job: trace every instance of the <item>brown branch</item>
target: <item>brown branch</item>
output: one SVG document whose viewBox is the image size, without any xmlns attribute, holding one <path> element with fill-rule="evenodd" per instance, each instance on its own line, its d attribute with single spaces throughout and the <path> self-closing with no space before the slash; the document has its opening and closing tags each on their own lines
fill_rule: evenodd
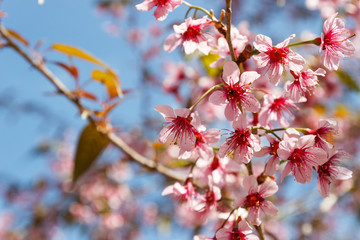
<svg viewBox="0 0 360 240">
<path fill-rule="evenodd" d="M 63 95 L 73 103 L 79 110 L 82 114 L 86 109 L 81 103 L 77 96 L 74 95 L 45 65 L 36 61 L 31 57 L 24 51 L 12 40 L 11 36 L 6 29 L 2 26 L 0 26 L 0 33 L 7 42 L 8 46 L 12 48 L 44 76 L 56 87 L 57 91 Z M 111 132 L 106 132 L 97 127 L 97 130 L 109 139 L 111 143 L 120 149 L 126 154 L 131 157 L 134 161 L 140 164 L 146 168 L 150 170 L 156 171 L 160 173 L 173 180 L 183 182 L 185 181 L 185 177 L 178 174 L 174 171 L 162 165 L 158 164 L 152 160 L 145 157 L 141 155 L 128 145 L 118 136 Z M 95 125 L 96 121 L 94 117 L 88 114 L 87 119 L 88 121 Z"/>
<path fill-rule="evenodd" d="M 226 0 L 226 28 L 227 26 L 226 33 L 226 39 L 228 43 L 230 52 L 232 59 L 232 61 L 236 62 L 237 58 L 236 58 L 234 50 L 231 39 L 231 15 L 232 11 L 231 8 L 231 4 L 232 0 Z"/>
<path fill-rule="evenodd" d="M 262 223 L 258 226 L 255 225 L 256 230 L 258 231 L 260 240 L 265 240 L 265 236 L 263 224 Z"/>
</svg>

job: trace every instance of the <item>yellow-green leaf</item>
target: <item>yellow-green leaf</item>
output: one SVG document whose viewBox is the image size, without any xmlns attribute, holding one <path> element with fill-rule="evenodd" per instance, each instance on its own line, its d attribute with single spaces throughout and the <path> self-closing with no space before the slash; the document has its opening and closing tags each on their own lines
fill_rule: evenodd
<svg viewBox="0 0 360 240">
<path fill-rule="evenodd" d="M 341 70 L 334 71 L 338 76 L 341 81 L 351 90 L 356 90 L 354 91 L 360 92 L 360 88 L 357 82 L 349 75 L 345 72 Z"/>
<path fill-rule="evenodd" d="M 204 67 L 207 73 L 210 77 L 216 77 L 220 75 L 222 67 L 211 68 L 210 65 L 212 63 L 219 59 L 220 56 L 216 54 L 207 54 L 209 55 L 205 55 L 201 56 L 201 60 L 202 64 Z"/>
<path fill-rule="evenodd" d="M 91 166 L 96 160 L 101 153 L 106 147 L 109 143 L 108 139 L 96 130 L 96 129 L 92 124 L 88 124 L 83 130 L 80 136 L 77 146 L 75 157 L 75 165 L 73 173 L 73 183 L 76 183 L 80 176 L 82 176 Z"/>
<path fill-rule="evenodd" d="M 108 94 L 110 99 L 112 99 L 116 97 L 122 97 L 123 95 L 120 85 L 119 79 L 117 77 L 112 71 L 108 70 L 106 72 L 101 70 L 95 69 L 94 69 L 91 76 L 93 79 L 98 81 L 102 83 L 106 86 Z"/>
<path fill-rule="evenodd" d="M 75 57 L 80 58 L 87 61 L 94 63 L 101 66 L 105 68 L 109 68 L 106 64 L 96 58 L 90 54 L 76 47 L 71 46 L 63 44 L 57 43 L 55 44 L 53 44 L 51 48 L 64 54 L 66 54 Z"/>
</svg>

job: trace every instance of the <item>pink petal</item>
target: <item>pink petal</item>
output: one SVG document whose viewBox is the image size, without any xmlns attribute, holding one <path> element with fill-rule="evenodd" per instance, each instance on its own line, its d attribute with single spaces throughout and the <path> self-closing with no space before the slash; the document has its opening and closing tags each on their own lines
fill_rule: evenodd
<svg viewBox="0 0 360 240">
<path fill-rule="evenodd" d="M 259 111 L 260 107 L 260 104 L 258 100 L 251 94 L 247 94 L 246 96 L 241 103 L 246 110 L 254 113 Z"/>
<path fill-rule="evenodd" d="M 210 95 L 209 100 L 209 101 L 215 105 L 218 105 L 225 104 L 227 99 L 226 100 L 226 96 L 223 91 L 217 90 L 215 91 Z"/>
<path fill-rule="evenodd" d="M 270 196 L 274 194 L 278 191 L 278 187 L 275 181 L 267 181 L 269 182 L 264 182 L 264 183 L 260 185 L 259 189 L 259 193 L 263 198 Z"/>
<path fill-rule="evenodd" d="M 265 168 L 264 173 L 266 175 L 270 176 L 274 175 L 276 171 L 279 167 L 280 159 L 276 156 L 272 156 L 268 161 Z"/>
<path fill-rule="evenodd" d="M 159 142 L 163 144 L 170 138 L 171 138 L 171 133 L 172 133 L 170 129 L 169 130 L 169 126 L 167 126 L 163 128 L 160 132 L 158 138 Z"/>
<path fill-rule="evenodd" d="M 184 41 L 183 44 L 184 49 L 185 53 L 186 54 L 188 55 L 193 53 L 197 50 L 198 46 L 198 43 L 195 42 L 191 40 L 187 40 L 189 41 Z"/>
<path fill-rule="evenodd" d="M 259 208 L 251 207 L 248 212 L 248 216 L 247 218 L 250 223 L 255 225 L 259 225 L 261 224 L 260 215 L 260 210 Z"/>
<path fill-rule="evenodd" d="M 277 207 L 270 201 L 269 200 L 265 200 L 260 204 L 260 208 L 266 215 L 275 216 L 276 216 L 278 211 Z"/>
<path fill-rule="evenodd" d="M 313 146 L 315 142 L 315 137 L 317 136 L 313 135 L 307 135 L 300 137 L 296 145 L 299 148 L 307 148 Z"/>
<path fill-rule="evenodd" d="M 261 76 L 260 74 L 259 74 L 255 71 L 246 71 L 241 74 L 240 81 L 240 85 L 247 85 L 251 84 Z"/>
<path fill-rule="evenodd" d="M 268 55 L 264 53 L 260 53 L 260 54 L 252 56 L 252 58 L 256 68 L 263 68 L 267 66 L 269 64 L 270 60 L 269 56 Z"/>
<path fill-rule="evenodd" d="M 296 181 L 300 183 L 304 184 L 311 181 L 312 175 L 312 168 L 308 166 L 305 164 L 304 164 L 301 166 L 302 167 L 294 165 L 296 166 L 293 168 L 293 174 L 295 178 Z"/>
<path fill-rule="evenodd" d="M 291 39 L 292 39 L 297 35 L 293 34 L 291 35 L 286 39 L 282 42 L 276 45 L 277 48 L 284 48 L 288 46 Z"/>
<path fill-rule="evenodd" d="M 164 5 L 165 6 L 158 6 L 156 10 L 154 12 L 155 19 L 158 21 L 162 21 L 166 19 L 167 16 L 169 11 L 168 6 Z"/>
<path fill-rule="evenodd" d="M 190 110 L 186 108 L 182 108 L 184 109 L 176 109 L 174 110 L 176 115 L 180 117 L 187 118 L 189 116 L 190 112 Z"/>
<path fill-rule="evenodd" d="M 257 193 L 258 191 L 258 185 L 256 177 L 253 175 L 249 176 L 246 176 L 243 181 L 243 184 L 244 188 L 248 193 L 249 194 Z"/>
<path fill-rule="evenodd" d="M 182 40 L 180 35 L 175 33 L 170 35 L 169 35 L 167 39 L 165 41 L 164 46 L 164 50 L 170 52 L 172 52 L 174 50 L 181 44 Z"/>
<path fill-rule="evenodd" d="M 136 5 L 136 9 L 142 11 L 150 11 L 155 5 L 156 7 L 156 3 L 155 0 L 145 0 L 144 2 Z"/>
<path fill-rule="evenodd" d="M 248 125 L 247 118 L 246 114 L 242 114 L 238 115 L 238 116 L 234 122 L 233 120 L 232 127 L 236 130 L 246 129 Z"/>
<path fill-rule="evenodd" d="M 346 180 L 351 178 L 352 176 L 352 171 L 344 167 L 339 166 L 335 166 L 337 167 L 334 167 L 335 172 L 334 177 L 335 179 L 340 180 Z"/>
<path fill-rule="evenodd" d="M 279 143 L 279 147 L 277 151 L 278 156 L 283 160 L 287 160 L 289 158 L 293 151 L 293 149 L 290 143 L 291 142 L 286 141 L 282 141 Z"/>
<path fill-rule="evenodd" d="M 261 52 L 265 52 L 270 48 L 272 47 L 272 42 L 271 38 L 268 37 L 264 35 L 260 34 L 258 34 L 255 39 L 255 42 L 253 44 L 255 48 Z"/>
<path fill-rule="evenodd" d="M 327 179 L 323 178 L 321 178 L 319 177 L 317 181 L 317 187 L 320 194 L 324 197 L 328 197 L 330 192 L 330 183 Z"/>
<path fill-rule="evenodd" d="M 285 167 L 282 172 L 281 177 L 281 182 L 282 182 L 284 178 L 290 174 L 292 166 L 292 163 L 291 162 L 287 162 L 286 166 Z"/>
<path fill-rule="evenodd" d="M 228 121 L 234 121 L 239 114 L 240 114 L 240 110 L 236 107 L 235 109 L 229 104 L 227 104 L 225 108 L 225 116 Z"/>
<path fill-rule="evenodd" d="M 315 147 L 310 147 L 310 148 L 306 150 L 310 153 L 308 154 L 306 154 L 307 159 L 306 161 L 309 165 L 314 166 L 323 165 L 326 161 L 327 163 L 328 157 L 327 159 L 327 154 L 323 149 Z"/>
<path fill-rule="evenodd" d="M 226 62 L 223 68 L 223 76 L 222 74 L 223 79 L 228 85 L 232 85 L 238 82 L 239 81 L 240 71 L 240 70 L 238 66 L 235 62 L 229 61 L 231 62 Z"/>
<path fill-rule="evenodd" d="M 170 121 L 174 118 L 176 118 L 176 114 L 175 116 L 174 111 L 172 107 L 167 105 L 157 105 L 156 107 L 155 105 L 155 110 L 159 112 L 164 118 L 166 121 Z"/>
</svg>

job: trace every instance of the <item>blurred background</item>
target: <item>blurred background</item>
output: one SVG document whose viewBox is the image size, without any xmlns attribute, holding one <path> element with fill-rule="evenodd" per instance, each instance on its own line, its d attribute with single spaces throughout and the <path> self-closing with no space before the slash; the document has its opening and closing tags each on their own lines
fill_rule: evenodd
<svg viewBox="0 0 360 240">
<path fill-rule="evenodd" d="M 180 207 L 168 197 L 161 197 L 161 191 L 172 181 L 159 174 L 145 170 L 115 148 L 109 146 L 93 168 L 82 179 L 81 184 L 75 192 L 67 191 L 72 175 L 74 153 L 79 136 L 86 124 L 72 103 L 58 94 L 49 82 L 10 48 L 0 48 L 0 195 L 0 239 L 192 239 L 193 234 L 202 233 L 212 236 L 217 225 L 216 221 L 200 222 L 187 222 Z M 125 95 L 110 115 L 112 124 L 118 134 L 122 136 L 141 153 L 150 157 L 166 158 L 164 150 L 155 143 L 163 120 L 153 108 L 159 104 L 167 104 L 175 108 L 185 107 L 219 77 L 219 73 L 209 68 L 209 59 L 195 56 L 184 56 L 180 49 L 168 54 L 162 47 L 165 38 L 173 32 L 172 25 L 183 22 L 187 7 L 183 5 L 173 11 L 164 22 L 157 22 L 152 13 L 136 11 L 135 5 L 142 2 L 122 0 L 96 1 L 46 0 L 41 6 L 36 0 L 1 0 L 0 10 L 7 15 L 0 20 L 4 26 L 17 32 L 29 42 L 29 47 L 46 57 L 46 65 L 71 89 L 75 87 L 74 77 L 53 62 L 67 62 L 68 58 L 50 49 L 51 44 L 58 43 L 72 45 L 91 53 L 114 69 L 120 80 Z M 324 200 L 316 190 L 316 177 L 310 184 L 302 185 L 287 178 L 282 184 L 282 190 L 277 195 L 277 205 L 280 210 L 279 215 L 274 221 L 268 222 L 268 228 L 274 231 L 273 239 L 354 239 L 360 235 L 359 224 L 360 209 L 359 172 L 360 102 L 359 93 L 360 71 L 359 36 L 353 39 L 357 51 L 355 57 L 343 61 L 338 72 L 326 74 L 316 91 L 301 108 L 293 125 L 314 128 L 319 118 L 337 118 L 341 131 L 336 143 L 353 156 L 344 164 L 354 172 L 352 180 L 337 182 L 334 187 L 334 194 Z M 253 37 L 259 33 L 270 36 L 276 44 L 295 32 L 297 40 L 307 40 L 320 36 L 324 20 L 332 11 L 338 11 L 350 32 L 360 33 L 360 1 L 343 0 L 339 1 L 233 0 L 233 24 Z M 90 80 L 90 73 L 94 66 L 87 62 L 72 59 L 79 72 L 79 81 L 83 87 L 96 94 L 98 101 L 85 100 L 86 104 L 95 109 L 101 109 L 101 102 L 108 96 L 104 88 Z M 192 4 L 214 10 L 216 17 L 225 6 L 225 1 L 192 0 Z M 318 66 L 317 47 L 310 46 L 297 49 L 314 67 Z M 220 115 L 217 111 L 202 117 L 208 125 L 222 129 L 230 128 L 224 119 L 215 121 Z M 188 167 L 187 162 L 163 160 L 168 166 L 186 174 Z M 176 83 L 170 83 L 175 71 L 180 80 Z"/>
</svg>

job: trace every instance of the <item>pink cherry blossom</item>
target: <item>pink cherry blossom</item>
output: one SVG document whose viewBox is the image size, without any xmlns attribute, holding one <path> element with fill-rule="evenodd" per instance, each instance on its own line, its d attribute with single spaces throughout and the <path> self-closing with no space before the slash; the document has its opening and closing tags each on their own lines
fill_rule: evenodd
<svg viewBox="0 0 360 240">
<path fill-rule="evenodd" d="M 344 57 L 348 57 L 352 56 L 355 52 L 355 48 L 353 44 L 349 39 L 351 37 L 355 35 L 350 36 L 349 32 L 345 29 L 345 25 L 343 21 L 335 16 L 339 13 L 335 13 L 329 17 L 324 23 L 323 30 L 325 31 L 321 35 L 321 43 L 319 51 L 324 50 L 324 54 L 322 58 L 324 66 L 330 70 L 337 70 L 340 64 L 340 60 Z"/>
<path fill-rule="evenodd" d="M 326 162 L 322 165 L 317 167 L 318 177 L 317 183 L 317 187 L 320 193 L 323 197 L 325 197 L 329 196 L 330 190 L 330 183 L 334 181 L 335 180 L 346 180 L 351 178 L 352 176 L 352 171 L 351 171 L 344 167 L 340 166 L 340 160 L 343 159 L 348 159 L 349 155 L 345 152 L 343 151 L 339 151 L 335 149 L 331 149 L 330 152 L 329 157 L 327 162 Z"/>
<path fill-rule="evenodd" d="M 144 11 L 150 11 L 153 7 L 157 6 L 157 8 L 154 12 L 155 19 L 158 21 L 162 21 L 165 20 L 169 12 L 171 12 L 176 8 L 182 4 L 182 0 L 146 0 L 142 3 L 136 5 L 137 10 Z"/>
<path fill-rule="evenodd" d="M 240 75 L 240 70 L 236 63 L 231 61 L 232 62 L 226 62 L 223 68 L 223 73 L 222 77 L 224 82 L 222 88 L 215 91 L 210 95 L 209 101 L 216 105 L 226 104 L 225 113 L 226 118 L 230 121 L 233 121 L 236 117 L 240 115 L 242 110 L 239 107 L 239 105 L 246 110 L 253 112 L 257 112 L 260 108 L 260 104 L 250 91 L 250 86 L 254 81 L 260 77 L 260 75 L 254 71 L 249 71 L 245 72 Z"/>
<path fill-rule="evenodd" d="M 172 185 L 168 186 L 163 190 L 162 195 L 163 196 L 168 195 L 172 195 L 181 202 L 190 202 L 190 203 L 194 200 L 197 195 L 197 194 L 195 191 L 195 189 L 191 180 L 189 179 L 188 179 L 183 187 L 179 182 L 177 182 Z"/>
<path fill-rule="evenodd" d="M 302 183 L 310 182 L 312 178 L 312 167 L 316 167 L 323 164 L 327 161 L 327 156 L 326 152 L 319 148 L 313 146 L 315 141 L 315 135 L 307 135 L 300 137 L 293 137 L 286 140 L 281 141 L 277 152 L 279 157 L 283 160 L 288 160 L 284 169 L 281 176 L 281 181 L 291 172 L 292 172 L 297 182 Z"/>
<path fill-rule="evenodd" d="M 315 72 L 310 69 L 309 69 L 305 71 L 298 72 L 290 71 L 293 76 L 294 76 L 295 80 L 296 81 L 290 82 L 286 82 L 285 85 L 285 93 L 289 98 L 295 102 L 302 102 L 306 100 L 305 97 L 305 93 L 307 92 L 311 93 L 312 89 L 317 85 L 318 85 L 318 80 L 317 76 L 322 76 L 324 77 L 326 73 L 324 69 L 318 68 Z"/>
<path fill-rule="evenodd" d="M 250 129 L 247 126 L 247 119 L 245 114 L 241 114 L 234 122 L 233 120 L 232 126 L 236 130 L 230 133 L 230 136 L 226 140 L 226 142 L 221 145 L 219 151 L 219 157 L 225 157 L 228 153 L 233 152 L 233 156 L 235 161 L 239 163 L 248 163 L 253 156 L 254 152 L 260 151 L 261 147 L 260 145 L 260 141 L 259 137 L 252 134 Z"/>
<path fill-rule="evenodd" d="M 171 34 L 165 41 L 164 46 L 165 51 L 171 52 L 180 45 L 183 45 L 185 54 L 191 54 L 198 50 L 207 56 L 211 49 L 208 45 L 208 40 L 203 31 L 206 27 L 210 26 L 211 21 L 206 15 L 202 18 L 198 19 L 187 18 L 184 23 L 178 25 L 174 25 L 174 29 L 175 33 Z"/>
<path fill-rule="evenodd" d="M 273 126 L 273 123 L 278 123 L 281 125 L 279 126 L 287 127 L 289 124 L 284 115 L 288 115 L 286 116 L 291 120 L 292 120 L 294 116 L 292 112 L 293 111 L 299 109 L 295 106 L 294 102 L 287 97 L 285 96 L 281 96 L 276 98 L 268 94 L 264 96 L 264 101 L 263 106 L 259 114 L 259 121 L 261 125 L 266 126 Z"/>
<path fill-rule="evenodd" d="M 177 109 L 173 110 L 173 108 L 167 105 L 158 105 L 154 108 L 165 118 L 167 126 L 162 129 L 159 134 L 159 140 L 162 144 L 169 140 L 170 142 L 178 145 L 182 151 L 190 151 L 194 149 L 196 141 L 196 130 L 194 126 L 196 118 L 194 118 L 194 114 L 190 114 L 190 109 Z"/>
<path fill-rule="evenodd" d="M 216 232 L 216 239 L 219 240 L 235 240 L 233 239 L 240 240 L 258 240 L 259 238 L 255 235 L 249 233 L 252 233 L 252 229 L 249 224 L 245 221 L 243 220 L 238 223 L 236 228 L 229 228 L 225 227 L 220 229 Z"/>
<path fill-rule="evenodd" d="M 264 199 L 274 194 L 278 191 L 278 187 L 275 181 L 267 181 L 259 186 L 256 177 L 253 175 L 244 178 L 243 185 L 248 194 L 247 196 L 243 196 L 236 199 L 235 206 L 239 206 L 248 209 L 248 215 L 247 219 L 251 224 L 260 225 L 261 223 L 261 219 L 265 215 L 269 215 L 274 216 L 277 214 L 278 210 L 270 200 Z"/>
<path fill-rule="evenodd" d="M 270 145 L 269 147 L 265 146 L 258 152 L 257 151 L 254 155 L 257 157 L 262 157 L 267 155 L 270 154 L 271 156 L 267 163 L 265 167 L 264 174 L 265 175 L 271 176 L 274 175 L 279 166 L 280 160 L 277 154 L 277 150 L 279 147 L 279 143 L 281 142 L 277 139 L 269 135 L 266 135 L 266 137 Z"/>
<path fill-rule="evenodd" d="M 220 67 L 225 61 L 226 57 L 230 57 L 230 52 L 228 43 L 226 39 L 222 34 L 217 40 L 216 45 L 215 43 L 217 50 L 213 51 L 221 57 L 216 61 L 210 64 L 210 67 Z M 232 26 L 231 29 L 231 38 L 234 51 L 236 57 L 238 57 L 242 52 L 245 48 L 245 47 L 248 42 L 248 38 L 245 36 L 240 34 L 239 30 L 236 27 Z"/>
<path fill-rule="evenodd" d="M 206 127 L 199 127 L 200 131 L 196 130 L 194 131 L 196 139 L 195 143 L 195 147 L 192 150 L 188 151 L 181 149 L 180 148 L 179 158 L 182 159 L 187 159 L 191 157 L 195 158 L 196 159 L 200 157 L 206 159 L 212 159 L 214 156 L 214 152 L 210 144 L 215 143 L 220 139 L 220 130 L 216 129 L 210 129 L 204 132 L 205 128 Z M 197 111 L 193 114 L 197 117 L 195 119 L 199 119 Z"/>
<path fill-rule="evenodd" d="M 215 155 L 211 162 L 209 159 L 205 159 L 201 158 L 197 160 L 196 165 L 194 172 L 194 176 L 196 176 L 201 184 L 206 185 L 208 182 L 209 178 L 211 179 L 213 184 L 217 186 L 222 187 L 226 184 L 226 176 L 233 173 L 239 172 L 241 169 L 241 165 L 235 162 L 236 161 L 231 161 L 228 157 L 220 158 L 216 155 Z"/>
<path fill-rule="evenodd" d="M 275 46 L 272 46 L 272 40 L 268 37 L 260 34 L 257 35 L 254 43 L 254 47 L 260 52 L 258 55 L 254 55 L 253 58 L 256 67 L 262 69 L 266 69 L 266 73 L 269 78 L 271 83 L 277 85 L 284 70 L 284 67 L 293 71 L 300 72 L 305 64 L 304 58 L 300 55 L 292 51 L 287 47 L 289 43 L 290 39 L 295 38 L 295 33 L 288 38 Z"/>
<path fill-rule="evenodd" d="M 318 129 L 314 130 L 310 130 L 309 129 L 308 134 L 312 134 L 316 136 L 314 146 L 317 147 L 321 148 L 327 152 L 333 147 L 332 143 L 334 142 L 334 138 L 338 133 L 338 125 L 336 120 L 332 119 L 320 119 L 318 123 Z"/>
</svg>

